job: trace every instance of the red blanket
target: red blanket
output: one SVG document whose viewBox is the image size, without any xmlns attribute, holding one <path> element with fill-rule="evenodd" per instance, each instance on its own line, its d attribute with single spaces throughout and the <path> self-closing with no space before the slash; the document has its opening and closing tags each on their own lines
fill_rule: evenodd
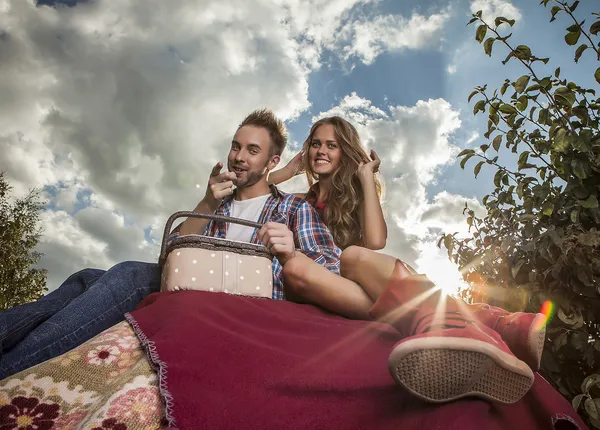
<svg viewBox="0 0 600 430">
<path fill-rule="evenodd" d="M 430 405 L 413 398 L 394 383 L 387 369 L 387 357 L 398 336 L 394 329 L 378 323 L 349 320 L 323 311 L 313 306 L 209 292 L 183 291 L 150 295 L 128 318 L 158 369 L 161 379 L 161 391 L 167 405 L 167 417 L 172 427 L 183 429 L 257 429 L 393 429 L 414 430 L 437 429 L 451 430 L 538 429 L 585 429 L 584 425 L 567 401 L 539 376 L 529 394 L 521 401 L 512 405 L 500 405 L 477 399 L 466 399 L 443 405 Z"/>
</svg>

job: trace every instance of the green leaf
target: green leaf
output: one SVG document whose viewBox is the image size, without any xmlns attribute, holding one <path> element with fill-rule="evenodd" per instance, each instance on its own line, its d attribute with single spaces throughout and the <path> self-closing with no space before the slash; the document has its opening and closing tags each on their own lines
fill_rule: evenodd
<svg viewBox="0 0 600 430">
<path fill-rule="evenodd" d="M 560 335 L 555 338 L 552 344 L 552 349 L 555 353 L 556 352 L 565 345 L 567 344 L 568 339 L 566 333 L 561 333 Z"/>
<path fill-rule="evenodd" d="M 599 245 L 600 245 L 600 234 L 596 231 L 591 230 L 585 233 L 581 233 L 578 237 L 578 242 L 586 246 L 595 247 Z"/>
<path fill-rule="evenodd" d="M 570 218 L 573 223 L 577 223 L 579 218 L 579 212 L 581 212 L 577 209 L 575 210 L 573 210 L 570 214 Z"/>
<path fill-rule="evenodd" d="M 478 20 L 478 17 L 473 17 L 467 24 L 467 26 Z"/>
<path fill-rule="evenodd" d="M 548 109 L 544 109 L 541 109 L 538 116 L 538 122 L 543 125 L 547 125 L 549 120 L 549 113 Z"/>
<path fill-rule="evenodd" d="M 528 104 L 528 100 L 527 96 L 523 95 L 517 99 L 516 107 L 519 111 L 523 112 L 527 108 Z"/>
<path fill-rule="evenodd" d="M 597 82 L 600 84 L 600 68 L 598 68 L 595 73 L 594 76 Z"/>
<path fill-rule="evenodd" d="M 495 26 L 498 27 L 503 23 L 508 23 L 511 27 L 514 25 L 515 21 L 514 19 L 512 20 L 510 20 L 504 17 L 500 16 L 495 19 Z"/>
<path fill-rule="evenodd" d="M 540 85 L 541 87 L 547 89 L 549 89 L 552 83 L 550 77 L 546 77 L 542 79 L 541 78 Z"/>
<path fill-rule="evenodd" d="M 498 152 L 502 141 L 502 135 L 497 135 L 493 140 L 492 145 L 494 149 Z"/>
<path fill-rule="evenodd" d="M 592 418 L 597 420 L 600 419 L 600 410 L 599 405 L 595 403 L 593 399 L 589 398 L 587 398 L 584 404 L 585 409 L 588 415 Z"/>
<path fill-rule="evenodd" d="M 581 385 L 581 392 L 584 394 L 589 394 L 589 390 L 594 386 L 600 384 L 600 375 L 598 374 L 591 374 L 585 378 Z"/>
<path fill-rule="evenodd" d="M 600 20 L 595 22 L 591 25 L 589 32 L 590 31 L 591 34 L 595 35 L 599 33 L 600 31 Z"/>
<path fill-rule="evenodd" d="M 486 152 L 489 147 L 489 145 L 485 144 L 484 144 L 480 146 L 481 151 L 484 153 Z"/>
<path fill-rule="evenodd" d="M 481 168 L 486 162 L 485 161 L 481 161 L 475 166 L 474 170 L 474 174 L 476 178 L 480 172 Z"/>
<path fill-rule="evenodd" d="M 555 93 L 555 97 L 556 101 L 564 106 L 571 107 L 575 103 L 576 99 L 575 93 L 566 87 L 561 87 L 556 89 Z"/>
<path fill-rule="evenodd" d="M 529 151 L 525 151 L 519 155 L 518 163 L 519 165 L 526 164 L 528 161 L 528 157 L 530 153 Z"/>
<path fill-rule="evenodd" d="M 576 150 L 580 152 L 586 153 L 590 151 L 590 140 L 586 139 L 587 135 L 582 132 L 580 135 L 575 135 L 571 137 L 570 142 L 572 147 Z M 583 130 L 585 131 L 583 132 L 588 131 L 589 130 Z"/>
<path fill-rule="evenodd" d="M 574 12 L 577 7 L 579 3 L 579 0 L 577 0 L 570 6 L 569 7 L 570 11 L 573 12 Z"/>
<path fill-rule="evenodd" d="M 494 185 L 499 188 L 500 187 L 502 178 L 504 174 L 504 171 L 499 169 L 496 173 L 494 177 Z"/>
<path fill-rule="evenodd" d="M 480 100 L 475 104 L 473 112 L 474 115 L 477 115 L 478 112 L 484 112 L 485 110 L 485 100 Z"/>
<path fill-rule="evenodd" d="M 553 6 L 551 10 L 551 14 L 552 16 L 550 22 L 554 21 L 555 19 L 556 14 L 562 10 L 559 6 Z"/>
<path fill-rule="evenodd" d="M 530 75 L 525 75 L 523 76 L 522 76 L 517 80 L 515 84 L 515 88 L 516 92 L 520 94 L 524 91 L 528 84 L 530 79 Z"/>
<path fill-rule="evenodd" d="M 517 109 L 513 106 L 508 104 L 502 104 L 499 109 L 499 111 L 505 114 L 510 114 L 517 113 Z"/>
<path fill-rule="evenodd" d="M 495 114 L 490 115 L 490 120 L 494 123 L 492 124 L 498 125 L 500 119 L 498 114 L 497 113 L 493 113 Z"/>
<path fill-rule="evenodd" d="M 557 89 L 555 93 L 555 99 L 560 105 L 571 108 L 576 99 L 575 94 L 567 88 L 563 87 Z"/>
<path fill-rule="evenodd" d="M 519 45 L 515 50 L 514 55 L 515 53 L 516 57 L 520 59 L 525 61 L 530 59 L 532 54 L 531 50 L 528 46 L 524 45 Z"/>
<path fill-rule="evenodd" d="M 510 51 L 507 56 L 502 62 L 504 65 L 507 64 L 510 59 L 514 56 L 515 56 L 514 52 Z"/>
<path fill-rule="evenodd" d="M 555 71 L 554 75 L 555 75 L 556 78 L 559 78 L 561 69 L 560 68 L 559 66 Z"/>
<path fill-rule="evenodd" d="M 457 157 L 461 157 L 468 154 L 473 154 L 476 152 L 472 149 L 463 149 L 457 156 Z"/>
<path fill-rule="evenodd" d="M 487 30 L 487 26 L 485 25 L 481 25 L 477 28 L 476 33 L 476 40 L 480 43 L 482 42 L 486 34 Z"/>
<path fill-rule="evenodd" d="M 553 212 L 554 206 L 554 204 L 550 201 L 545 201 L 542 207 L 542 213 L 547 216 L 551 216 Z"/>
<path fill-rule="evenodd" d="M 525 262 L 525 260 L 521 259 L 511 268 L 511 272 L 514 279 L 517 275 L 520 269 L 523 265 Z"/>
<path fill-rule="evenodd" d="M 492 48 L 494 43 L 496 39 L 493 37 L 489 37 L 484 43 L 484 51 L 487 55 L 491 57 L 492 52 Z"/>
<path fill-rule="evenodd" d="M 463 170 L 468 160 L 474 156 L 474 152 L 472 153 L 470 153 L 463 158 L 460 163 L 461 170 L 462 168 Z"/>
<path fill-rule="evenodd" d="M 572 405 L 575 411 L 577 412 L 580 406 L 582 400 L 584 396 L 583 394 L 576 395 L 572 402 Z"/>
<path fill-rule="evenodd" d="M 572 332 L 570 339 L 571 344 L 576 350 L 581 351 L 587 346 L 588 342 L 589 335 L 587 333 L 578 331 L 573 333 Z"/>
<path fill-rule="evenodd" d="M 588 175 L 586 173 L 583 162 L 581 160 L 574 158 L 571 162 L 571 166 L 573 170 L 573 172 L 578 178 L 583 179 L 587 178 Z"/>
<path fill-rule="evenodd" d="M 470 102 L 473 96 L 474 96 L 479 93 L 479 90 L 474 90 L 469 96 L 468 98 L 468 102 Z"/>
<path fill-rule="evenodd" d="M 570 32 L 565 35 L 565 42 L 570 46 L 576 45 L 581 35 L 581 31 L 577 31 L 575 32 Z"/>
<path fill-rule="evenodd" d="M 577 63 L 583 53 L 587 48 L 588 50 L 588 45 L 584 44 L 581 44 L 577 49 L 575 53 L 574 61 Z"/>
<path fill-rule="evenodd" d="M 517 196 L 521 199 L 523 198 L 523 194 L 524 184 L 523 182 L 520 182 L 517 187 L 516 192 L 517 192 Z"/>
<path fill-rule="evenodd" d="M 552 149 L 558 152 L 565 152 L 569 146 L 569 140 L 567 136 L 567 130 L 561 127 L 557 131 L 555 135 L 553 140 Z"/>
<path fill-rule="evenodd" d="M 598 208 L 598 201 L 595 195 L 591 194 L 588 198 L 584 200 L 580 200 L 579 202 L 581 206 L 587 209 L 591 209 Z"/>
</svg>

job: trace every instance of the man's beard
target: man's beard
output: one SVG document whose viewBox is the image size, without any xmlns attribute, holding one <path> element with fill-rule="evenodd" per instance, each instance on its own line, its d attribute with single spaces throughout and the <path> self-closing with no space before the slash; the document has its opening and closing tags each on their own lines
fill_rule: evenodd
<svg viewBox="0 0 600 430">
<path fill-rule="evenodd" d="M 237 178 L 233 181 L 235 186 L 238 188 L 244 188 L 252 186 L 259 182 L 267 173 L 267 163 L 264 168 L 259 171 L 255 171 L 251 172 L 246 169 L 245 178 Z M 237 167 L 237 165 L 230 165 L 229 170 L 232 172 L 234 167 Z"/>
</svg>

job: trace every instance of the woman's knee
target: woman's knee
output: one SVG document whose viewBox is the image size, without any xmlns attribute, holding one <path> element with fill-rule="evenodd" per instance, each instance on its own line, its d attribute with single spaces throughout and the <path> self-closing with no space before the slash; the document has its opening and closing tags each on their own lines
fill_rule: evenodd
<svg viewBox="0 0 600 430">
<path fill-rule="evenodd" d="M 373 252 L 365 248 L 355 245 L 351 245 L 342 251 L 340 262 L 340 268 L 342 277 L 348 277 L 352 270 L 360 266 L 361 262 L 363 262 L 367 256 L 369 252 Z"/>
</svg>

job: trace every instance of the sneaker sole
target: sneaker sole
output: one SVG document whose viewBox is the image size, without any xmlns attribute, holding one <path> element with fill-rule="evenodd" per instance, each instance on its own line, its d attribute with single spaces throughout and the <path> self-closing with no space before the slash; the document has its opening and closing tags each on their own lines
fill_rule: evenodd
<svg viewBox="0 0 600 430">
<path fill-rule="evenodd" d="M 527 348 L 529 356 L 525 361 L 530 366 L 533 371 L 539 370 L 544 347 L 544 345 L 546 334 L 546 316 L 540 313 L 538 313 L 532 321 L 528 335 L 527 342 Z M 536 327 L 541 327 L 541 329 L 536 329 Z"/>
<path fill-rule="evenodd" d="M 508 404 L 517 402 L 528 392 L 534 381 L 534 374 L 525 363 L 486 342 L 472 339 L 440 337 L 426 337 L 406 341 L 397 346 L 391 353 L 388 361 L 389 369 L 394 379 L 409 391 L 418 397 L 429 402 L 442 403 L 469 396 L 476 396 Z"/>
</svg>

